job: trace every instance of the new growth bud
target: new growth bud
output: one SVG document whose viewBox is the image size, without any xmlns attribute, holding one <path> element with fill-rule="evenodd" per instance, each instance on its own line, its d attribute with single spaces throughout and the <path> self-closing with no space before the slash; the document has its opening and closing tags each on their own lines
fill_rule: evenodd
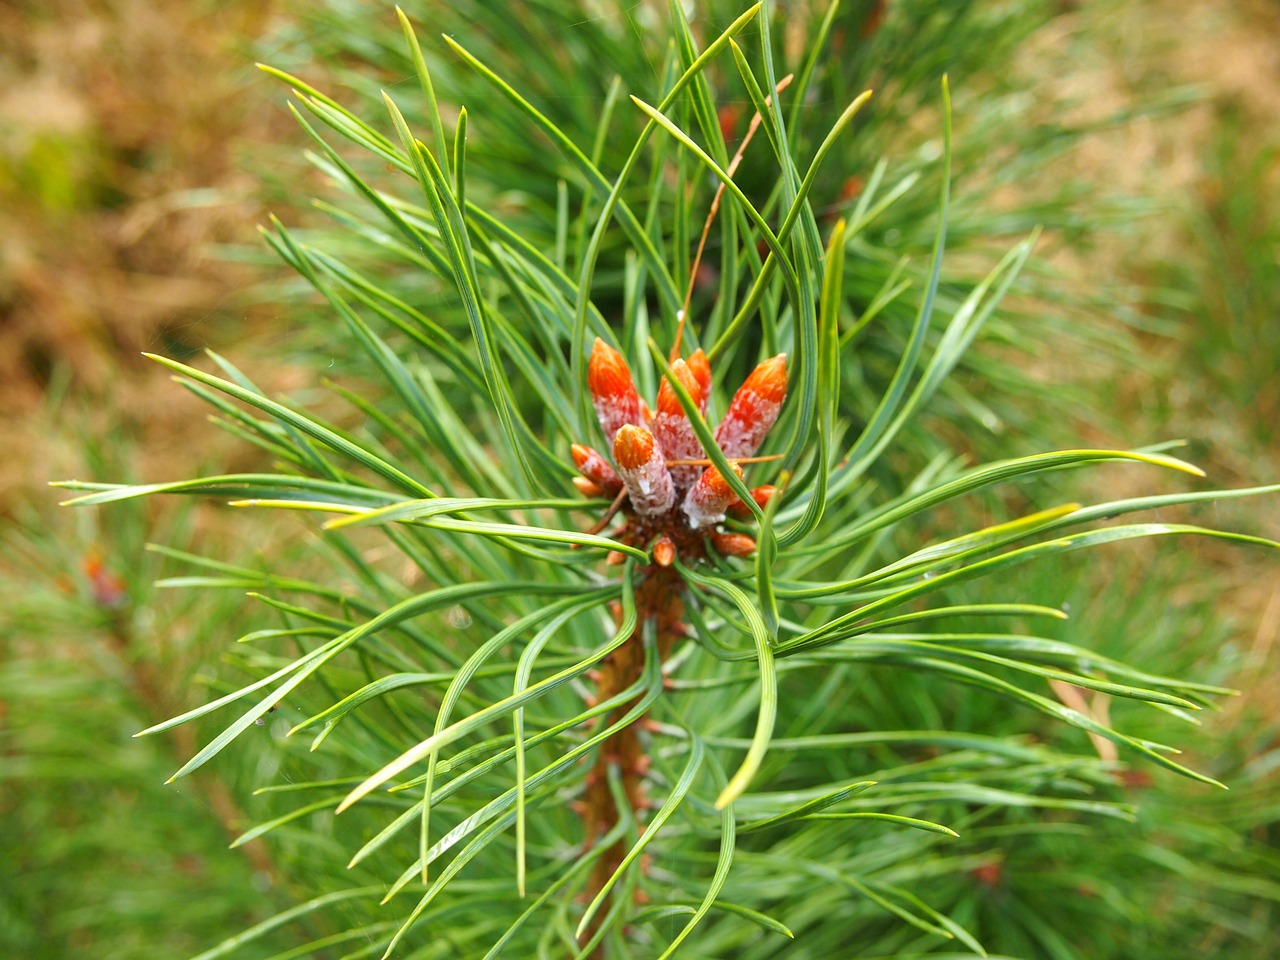
<svg viewBox="0 0 1280 960">
<path fill-rule="evenodd" d="M 640 468 L 649 461 L 656 449 L 653 435 L 642 427 L 628 425 L 618 430 L 614 442 L 614 458 L 620 468 L 627 473 Z"/>
<path fill-rule="evenodd" d="M 664 378 L 658 392 L 655 412 L 652 424 L 653 433 L 662 451 L 664 458 L 668 460 L 700 459 L 704 454 L 688 419 L 670 382 Z M 684 360 L 678 359 L 672 365 L 672 375 L 696 402 L 700 402 L 702 390 L 695 373 Z M 682 491 L 687 490 L 696 480 L 701 471 L 701 467 L 684 465 L 670 468 L 676 487 Z"/>
<path fill-rule="evenodd" d="M 748 535 L 739 533 L 713 533 L 710 538 L 713 547 L 720 555 L 744 558 L 756 552 L 757 544 L 754 538 Z"/>
<path fill-rule="evenodd" d="M 621 427 L 627 424 L 638 425 L 642 424 L 641 403 L 628 367 L 622 355 L 600 339 L 595 339 L 588 367 L 588 386 L 596 413 L 606 437 L 613 438 Z"/>
<path fill-rule="evenodd" d="M 775 495 L 776 487 L 770 483 L 753 488 L 751 491 L 753 498 L 762 511 L 767 508 L 768 501 Z M 740 520 L 751 520 L 753 515 L 745 503 L 738 501 L 729 507 L 727 511 L 728 515 Z"/>
<path fill-rule="evenodd" d="M 652 554 L 654 561 L 660 566 L 669 568 L 676 556 L 676 548 L 674 543 L 668 535 L 662 534 L 653 545 Z"/>
<path fill-rule="evenodd" d="M 700 347 L 688 360 L 688 368 L 693 374 L 700 388 L 700 394 L 698 398 L 698 407 L 701 414 L 705 415 L 708 400 L 710 396 L 712 383 L 712 373 L 708 359 Z"/>
<path fill-rule="evenodd" d="M 664 378 L 661 383 L 657 397 L 657 412 L 655 416 L 668 415 L 678 416 L 687 419 L 671 382 Z M 678 358 L 671 366 L 673 376 L 696 402 L 700 397 L 701 387 L 694 373 L 687 362 Z"/>
<path fill-rule="evenodd" d="M 737 392 L 716 431 L 715 439 L 727 457 L 734 458 L 748 457 L 755 454 L 769 430 L 777 420 L 787 390 L 786 355 L 781 354 L 758 365 Z"/>
<path fill-rule="evenodd" d="M 712 466 L 707 468 L 689 491 L 684 500 L 682 508 L 689 520 L 690 526 L 695 529 L 716 524 L 724 520 L 726 508 L 738 499 L 732 489 L 716 467 Z M 735 473 L 742 479 L 743 474 L 741 469 L 737 464 L 731 463 Z"/>
<path fill-rule="evenodd" d="M 659 447 L 651 433 L 642 427 L 624 424 L 617 432 L 614 442 L 614 459 L 634 509 L 642 516 L 652 516 L 664 513 L 671 509 L 675 500 L 675 488 Z"/>
<path fill-rule="evenodd" d="M 571 453 L 576 466 L 584 477 L 609 496 L 615 496 L 622 490 L 622 481 L 614 469 L 600 453 L 592 448 L 579 444 L 572 444 Z"/>
</svg>

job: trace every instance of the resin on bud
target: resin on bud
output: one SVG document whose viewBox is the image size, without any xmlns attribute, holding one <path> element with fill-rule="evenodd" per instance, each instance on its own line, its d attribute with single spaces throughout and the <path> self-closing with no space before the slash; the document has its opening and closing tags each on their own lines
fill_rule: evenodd
<svg viewBox="0 0 1280 960">
<path fill-rule="evenodd" d="M 588 366 L 588 387 L 597 416 L 607 438 L 613 439 L 621 427 L 628 424 L 639 426 L 642 422 L 642 406 L 629 369 L 622 355 L 600 339 L 595 338 Z"/>
<path fill-rule="evenodd" d="M 716 467 L 712 466 L 706 469 L 690 489 L 683 502 L 682 508 L 687 517 L 692 528 L 697 529 L 719 523 L 724 520 L 727 507 L 738 499 L 732 489 Z M 741 468 L 736 464 L 730 464 L 740 479 L 743 475 Z"/>
<path fill-rule="evenodd" d="M 750 457 L 756 453 L 769 430 L 777 420 L 787 389 L 786 354 L 780 354 L 758 365 L 736 393 L 716 431 L 715 438 L 725 455 L 731 458 Z"/>
<path fill-rule="evenodd" d="M 583 477 L 609 496 L 615 496 L 622 490 L 622 482 L 616 471 L 600 453 L 591 447 L 574 443 L 571 447 L 571 454 L 576 466 Z M 581 487 L 575 481 L 575 486 Z"/>
<path fill-rule="evenodd" d="M 652 430 L 666 460 L 701 459 L 704 453 L 670 382 L 664 378 L 658 392 Z M 672 375 L 696 402 L 700 402 L 701 388 L 695 374 L 684 360 L 678 359 L 672 365 Z M 687 490 L 696 480 L 702 468 L 698 466 L 680 465 L 669 468 L 678 490 Z"/>
<path fill-rule="evenodd" d="M 650 432 L 642 427 L 628 424 L 618 429 L 614 442 L 614 459 L 633 508 L 642 516 L 654 516 L 669 512 L 675 501 L 675 489 L 671 475 L 665 463 L 661 449 Z"/>
</svg>

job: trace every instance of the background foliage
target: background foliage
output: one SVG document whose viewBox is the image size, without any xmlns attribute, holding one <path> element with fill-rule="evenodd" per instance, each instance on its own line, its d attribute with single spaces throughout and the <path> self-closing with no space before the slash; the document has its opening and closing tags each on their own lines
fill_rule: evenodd
<svg viewBox="0 0 1280 960">
<path fill-rule="evenodd" d="M 6 863 L 34 867 L 4 881 L 22 894 L 2 928 L 22 955 L 58 955 L 50 938 L 107 955 L 131 956 L 161 933 L 174 937 L 173 950 L 191 953 L 264 914 L 256 878 L 273 877 L 282 885 L 300 868 L 310 873 L 309 892 L 329 874 L 341 875 L 342 851 L 322 843 L 317 828 L 277 830 L 270 852 L 253 856 L 248 869 L 220 848 L 218 821 L 237 829 L 294 807 L 274 796 L 249 800 L 248 789 L 265 781 L 280 723 L 272 720 L 255 743 L 237 743 L 237 756 L 185 794 L 200 816 L 164 797 L 153 762 L 166 773 L 192 752 L 191 741 L 149 753 L 123 736 L 200 699 L 175 680 L 212 664 L 239 628 L 228 628 L 241 604 L 232 597 L 157 599 L 149 586 L 158 568 L 141 561 L 141 541 L 180 542 L 202 523 L 185 514 L 163 520 L 118 508 L 93 519 L 26 514 L 11 528 L 9 556 L 20 574 L 10 579 L 4 702 L 24 706 L 10 714 L 4 767 L 16 790 L 7 791 L 18 847 Z M 1140 828 L 1091 822 L 1088 835 L 1077 834 L 1069 816 L 1059 823 L 1036 812 L 990 836 L 966 831 L 965 847 L 947 847 L 948 855 L 961 858 L 935 871 L 900 878 L 932 904 L 975 926 L 988 944 L 1021 956 L 1128 955 L 1141 948 L 1173 956 L 1215 945 L 1227 955 L 1265 955 L 1276 871 L 1265 844 L 1274 816 L 1269 763 L 1272 729 L 1261 699 L 1227 711 L 1198 752 L 1198 766 L 1238 787 L 1234 795 L 1187 802 L 1185 784 L 1158 778 L 1102 789 L 1142 799 Z M 1275 402 L 1267 388 L 1267 354 L 1274 358 L 1275 281 L 1266 252 L 1276 229 L 1266 210 L 1238 199 L 1274 175 L 1270 155 L 1229 122 L 1236 105 L 1214 132 L 1205 195 L 1192 204 L 1183 244 L 1164 260 L 1158 247 L 1144 251 L 1146 285 L 1127 316 L 1147 354 L 1169 362 L 1141 374 L 1118 380 L 1118 397 L 1144 413 L 1142 438 L 1123 431 L 1129 443 L 1170 434 L 1170 424 L 1211 423 L 1213 429 L 1187 430 L 1206 439 L 1200 451 L 1224 482 L 1274 475 L 1257 465 L 1271 448 L 1266 424 Z M 1032 110 L 1018 115 L 1019 93 L 1001 70 L 983 80 L 983 68 L 1001 65 L 988 51 L 1035 48 L 1065 28 L 1049 8 L 1025 7 L 991 27 L 997 34 L 977 32 L 973 46 L 960 46 L 961 31 L 919 32 L 921 44 L 946 38 L 961 48 L 926 62 L 949 60 L 953 75 L 964 75 L 957 142 L 973 154 L 957 156 L 955 230 L 980 258 L 988 241 L 1043 221 L 1074 241 L 1088 238 L 1108 252 L 1117 242 L 1096 235 L 1127 209 L 1115 203 L 1098 205 L 1097 191 L 1059 194 L 1036 209 L 1017 186 L 1026 178 L 980 167 L 996 143 L 1017 144 L 1016 158 L 1032 167 L 1048 163 L 1078 138 L 1057 127 L 1049 136 Z M 1265 662 L 1277 620 L 1247 613 L 1274 595 L 1274 580 L 1232 573 L 1227 557 L 1212 551 L 1193 554 L 1168 573 L 1187 585 L 1157 617 L 1144 582 L 1106 593 L 1103 607 L 1086 601 L 1115 574 L 1107 570 L 1056 570 L 1018 581 L 1019 593 L 1059 592 L 1069 576 L 1082 614 L 1070 627 L 1095 648 L 1157 671 L 1249 686 L 1248 676 Z M 1046 341 L 1025 334 L 1029 317 L 1046 335 L 1054 324 L 1070 327 L 1111 293 L 1052 299 L 1040 292 L 992 325 L 996 340 L 935 409 L 936 421 L 916 436 L 922 451 L 941 440 L 989 451 L 1023 452 L 1077 433 L 1082 424 L 1068 394 L 1033 381 L 1004 382 L 992 373 L 1004 369 L 1001 339 L 1024 351 Z M 287 50 L 301 50 L 306 64 L 328 63 L 329 82 L 359 79 L 353 94 L 370 93 L 366 59 L 398 82 L 406 74 L 393 21 L 339 7 L 289 21 L 267 58 L 289 67 Z M 177 465 L 130 467 L 127 447 L 115 443 L 99 456 L 89 438 L 102 428 L 54 389 L 48 397 L 43 435 L 67 434 L 69 467 L 41 474 L 105 477 L 134 472 L 148 479 L 185 474 Z M 913 173 L 911 149 L 937 132 L 937 119 L 904 77 L 898 113 L 891 106 L 867 121 L 892 135 L 863 132 L 853 139 L 901 162 L 900 175 Z M 893 699 L 853 703 L 850 726 L 883 728 L 891 716 L 906 728 L 926 722 L 932 692 L 916 693 L 895 678 Z M 908 253 L 927 246 L 930 189 L 923 182 L 883 226 L 877 247 Z M 513 184 L 493 197 L 523 230 L 554 222 L 550 184 L 512 177 Z M 248 534 L 264 552 L 304 567 L 319 562 L 298 527 L 254 525 Z M 1005 710 L 978 696 L 947 704 L 959 726 L 998 737 L 1014 731 Z M 338 361 L 342 376 L 361 377 L 352 357 L 333 357 L 332 340 L 312 340 L 314 325 L 286 320 L 288 353 Z M 906 948 L 899 925 L 852 913 L 850 921 L 868 933 L 868 955 Z M 1233 394 L 1257 411 L 1235 435 L 1220 424 L 1220 400 L 1205 408 L 1203 398 Z M 879 29 L 881 62 L 890 61 L 896 36 L 901 62 L 922 62 L 891 15 Z M 199 909 L 177 929 L 165 920 L 176 884 L 200 891 Z M 487 141 L 500 154 L 488 159 L 477 121 L 474 162 L 513 172 L 532 159 L 500 155 L 504 136 Z M 124 581 L 126 609 L 110 609 L 108 585 L 85 559 L 94 552 Z M 1223 506 L 1212 522 L 1275 531 L 1259 514 L 1235 517 Z M 1061 254 L 1054 264 L 1069 275 L 1097 277 L 1088 258 Z M 153 832 L 122 831 L 113 817 L 141 808 Z M 1254 580 L 1223 604 L 1206 570 L 1233 582 Z M 463 90 L 475 79 L 442 68 L 438 89 Z M 119 891 L 111 903 L 80 906 L 85 889 Z M 137 885 L 93 883 L 93 871 L 142 878 Z M 836 906 L 811 896 L 813 917 L 850 909 L 845 899 Z M 169 837 L 181 838 L 192 859 L 160 856 L 174 846 Z M 880 479 L 890 485 L 919 464 L 901 463 Z M 952 274 L 944 291 L 956 300 L 966 277 Z M 607 94 L 607 82 L 583 100 L 560 96 L 572 106 Z M 297 929 L 277 931 L 281 948 L 297 941 Z M 1106 431 L 1108 419 L 1091 415 L 1082 426 Z M 294 891 L 276 889 L 279 908 L 294 902 Z M 1081 396 L 1100 392 L 1083 371 Z M 1107 42 L 1123 45 L 1129 33 L 1111 29 Z M 307 224 L 318 241 L 328 229 L 314 219 Z M 974 424 L 1005 428 L 996 441 Z M 198 679 L 218 691 L 223 681 L 206 674 Z M 823 189 L 837 197 L 844 184 L 837 178 Z M 807 948 L 822 956 L 823 944 L 809 935 Z M 456 34 L 475 35 L 475 24 L 463 21 Z M 532 65 L 525 80 L 551 75 Z M 221 669 L 233 678 L 243 667 L 232 662 Z M 235 797 L 245 809 L 227 806 L 218 796 Z M 857 170 L 873 166 L 869 158 L 854 157 Z M 1216 389 L 1197 388 L 1198 377 L 1207 377 Z M 864 691 L 881 688 L 873 671 Z M 632 63 L 634 74 L 642 77 L 648 63 Z M 1204 260 L 1186 256 L 1187 249 L 1206 251 Z M 622 266 L 615 266 L 612 280 L 621 287 Z M 928 152 L 917 159 L 927 176 Z M 992 124 L 985 108 L 1008 125 Z M 1183 316 L 1197 323 L 1171 327 Z M 214 727 L 193 738 L 206 742 Z M 884 281 L 872 273 L 868 289 Z M 121 745 L 104 754 L 105 741 Z"/>
</svg>

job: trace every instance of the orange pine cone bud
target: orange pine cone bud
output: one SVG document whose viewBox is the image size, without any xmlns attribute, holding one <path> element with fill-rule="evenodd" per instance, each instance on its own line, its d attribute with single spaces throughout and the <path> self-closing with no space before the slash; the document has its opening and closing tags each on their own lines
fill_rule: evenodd
<svg viewBox="0 0 1280 960">
<path fill-rule="evenodd" d="M 716 551 L 723 556 L 741 557 L 748 557 L 756 551 L 757 544 L 754 538 L 748 535 L 739 533 L 713 533 L 710 538 L 712 545 Z"/>
<path fill-rule="evenodd" d="M 723 499 L 727 502 L 737 498 L 731 486 L 718 469 L 714 466 L 706 469 L 703 477 L 706 487 L 714 493 L 718 498 Z M 736 464 L 730 463 L 740 480 L 743 476 L 743 471 Z"/>
<path fill-rule="evenodd" d="M 666 460 L 700 459 L 705 455 L 700 444 L 670 382 L 664 378 L 659 389 L 655 413 L 652 424 L 653 432 Z M 701 403 L 701 388 L 694 372 L 684 360 L 678 358 L 672 365 L 672 375 L 691 396 L 695 403 Z M 698 466 L 683 465 L 669 467 L 678 491 L 687 490 L 696 480 L 702 469 Z"/>
<path fill-rule="evenodd" d="M 652 554 L 654 561 L 663 567 L 670 567 L 676 556 L 676 548 L 674 543 L 668 535 L 662 534 L 653 545 Z"/>
<path fill-rule="evenodd" d="M 600 453 L 592 448 L 581 444 L 572 444 L 571 453 L 576 466 L 586 479 L 591 482 L 607 495 L 615 497 L 622 488 L 622 481 L 614 469 Z"/>
<path fill-rule="evenodd" d="M 726 508 L 737 499 L 737 495 L 715 466 L 707 468 L 686 495 L 682 507 L 691 525 L 695 529 L 716 524 L 724 520 Z M 730 464 L 740 479 L 743 475 L 741 468 L 735 463 Z"/>
<path fill-rule="evenodd" d="M 599 338 L 595 338 L 588 366 L 588 387 L 597 415 L 606 437 L 613 438 L 621 427 L 626 424 L 638 425 L 642 422 L 640 401 L 629 369 L 622 355 Z"/>
<path fill-rule="evenodd" d="M 652 456 L 655 448 L 654 439 L 649 431 L 641 427 L 628 425 L 621 428 L 617 433 L 614 444 L 614 458 L 619 467 L 625 470 L 635 470 L 646 464 Z"/>
<path fill-rule="evenodd" d="M 661 451 L 652 434 L 642 427 L 626 424 L 618 430 L 614 443 L 614 457 L 620 477 L 626 489 L 633 508 L 642 516 L 653 516 L 669 511 L 675 500 L 675 488 Z"/>
<path fill-rule="evenodd" d="M 583 477 L 574 477 L 571 481 L 581 494 L 589 498 L 605 497 L 605 492 L 598 486 L 589 480 Z"/>
<path fill-rule="evenodd" d="M 688 363 L 682 359 L 678 359 L 671 365 L 673 376 L 690 395 L 696 404 L 700 398 L 701 386 L 694 372 Z M 656 405 L 656 417 L 665 414 L 684 416 L 684 411 L 669 380 L 664 378 L 659 388 Z"/>
<path fill-rule="evenodd" d="M 752 489 L 753 498 L 762 511 L 766 509 L 768 502 L 776 492 L 776 487 L 771 484 L 765 484 Z M 728 508 L 727 513 L 736 519 L 745 520 L 752 520 L 752 513 L 744 503 L 739 501 Z"/>
<path fill-rule="evenodd" d="M 619 352 L 597 337 L 594 341 L 588 368 L 588 386 L 593 396 L 621 396 L 634 391 L 634 386 L 630 372 L 625 360 Z"/>
<path fill-rule="evenodd" d="M 781 354 L 758 365 L 737 392 L 716 431 L 717 442 L 727 457 L 748 457 L 754 455 L 778 417 L 787 389 L 786 354 Z"/>
<path fill-rule="evenodd" d="M 711 392 L 712 380 L 712 372 L 707 357 L 700 347 L 688 360 L 688 368 L 693 374 L 700 388 L 699 403 L 699 411 L 705 415 L 706 406 Z"/>
<path fill-rule="evenodd" d="M 749 389 L 764 399 L 780 404 L 785 397 L 787 388 L 786 355 L 780 354 L 756 366 L 744 383 L 742 389 Z"/>
</svg>

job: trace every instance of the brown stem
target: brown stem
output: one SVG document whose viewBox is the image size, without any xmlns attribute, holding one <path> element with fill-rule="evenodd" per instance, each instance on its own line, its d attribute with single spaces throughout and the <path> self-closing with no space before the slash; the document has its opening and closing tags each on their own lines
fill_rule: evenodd
<svg viewBox="0 0 1280 960">
<path fill-rule="evenodd" d="M 630 638 L 600 665 L 597 680 L 597 703 L 612 697 L 638 682 L 644 669 L 643 629 L 646 623 L 653 623 L 659 659 L 664 661 L 683 632 L 681 624 L 684 608 L 681 596 L 683 585 L 675 569 L 655 565 L 644 568 L 636 588 L 637 628 Z M 587 846 L 619 824 L 620 814 L 608 785 L 609 766 L 617 765 L 626 801 L 637 820 L 649 805 L 643 786 L 650 760 L 640 737 L 641 720 L 637 719 L 608 738 L 601 747 L 594 766 L 587 776 L 583 808 Z M 628 841 L 620 838 L 598 859 L 591 873 L 584 896 L 590 902 L 619 867 L 628 849 Z M 616 723 L 633 705 L 632 701 L 617 707 L 602 723 Z M 610 905 L 605 902 L 583 938 L 588 939 L 595 933 Z M 602 948 L 597 948 L 592 957 L 603 957 Z"/>
</svg>

